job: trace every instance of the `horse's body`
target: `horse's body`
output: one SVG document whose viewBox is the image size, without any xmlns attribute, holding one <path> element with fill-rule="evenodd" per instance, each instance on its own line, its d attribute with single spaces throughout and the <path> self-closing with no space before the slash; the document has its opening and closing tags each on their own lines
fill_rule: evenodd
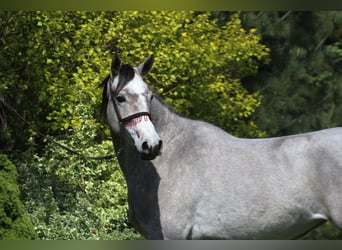
<svg viewBox="0 0 342 250">
<path fill-rule="evenodd" d="M 134 111 L 143 113 L 149 111 L 155 130 L 151 136 L 156 138 L 142 142 L 151 145 L 150 160 L 142 159 L 146 152 L 134 136 L 129 125 L 120 127 L 116 113 L 123 111 L 107 88 L 103 99 L 107 104 L 107 116 L 112 131 L 115 148 L 119 155 L 119 162 L 126 179 L 128 188 L 129 212 L 130 221 L 139 232 L 149 239 L 282 239 L 295 238 L 327 220 L 331 220 L 338 227 L 342 228 L 342 129 L 338 128 L 291 136 L 266 139 L 241 139 L 232 136 L 215 126 L 205 122 L 185 118 L 176 114 L 155 97 L 143 110 Z M 136 127 L 138 136 L 144 126 L 151 122 L 143 122 Z M 131 84 L 129 80 L 122 89 L 133 87 L 134 77 Z M 114 74 L 112 81 L 108 80 L 110 89 L 115 81 Z M 162 154 L 158 156 L 161 146 L 161 138 L 163 147 Z M 142 71 L 135 70 L 136 74 Z"/>
</svg>

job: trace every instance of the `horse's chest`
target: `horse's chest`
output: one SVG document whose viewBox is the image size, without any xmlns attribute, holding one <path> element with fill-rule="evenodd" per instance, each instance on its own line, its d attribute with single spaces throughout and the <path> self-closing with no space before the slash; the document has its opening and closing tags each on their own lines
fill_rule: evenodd
<svg viewBox="0 0 342 250">
<path fill-rule="evenodd" d="M 130 222 L 134 227 L 138 231 L 147 238 L 161 238 L 160 214 L 158 205 L 158 201 L 157 188 L 151 183 L 142 182 L 140 185 L 136 185 L 132 186 L 128 185 L 128 192 L 129 214 L 128 212 Z"/>
</svg>

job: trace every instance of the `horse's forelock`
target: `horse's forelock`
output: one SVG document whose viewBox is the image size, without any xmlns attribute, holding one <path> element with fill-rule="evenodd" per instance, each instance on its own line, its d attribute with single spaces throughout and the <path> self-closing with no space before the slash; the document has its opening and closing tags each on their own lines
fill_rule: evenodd
<svg viewBox="0 0 342 250">
<path fill-rule="evenodd" d="M 127 64 L 123 64 L 120 69 L 119 77 L 119 81 L 117 87 L 116 85 L 115 94 L 118 94 L 127 84 L 129 82 L 134 78 L 135 72 L 134 68 L 131 66 Z"/>
</svg>

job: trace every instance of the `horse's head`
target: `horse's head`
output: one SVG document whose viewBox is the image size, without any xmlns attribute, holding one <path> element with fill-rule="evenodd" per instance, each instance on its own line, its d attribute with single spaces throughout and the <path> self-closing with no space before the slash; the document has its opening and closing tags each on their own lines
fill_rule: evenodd
<svg viewBox="0 0 342 250">
<path fill-rule="evenodd" d="M 124 136 L 128 136 L 133 140 L 128 140 L 133 143 L 137 151 L 140 153 L 143 160 L 152 160 L 161 153 L 162 141 L 156 131 L 150 113 L 150 106 L 153 96 L 152 92 L 143 80 L 143 76 L 147 74 L 151 68 L 154 60 L 152 55 L 137 67 L 133 67 L 126 64 L 122 64 L 118 55 L 114 55 L 111 66 L 111 72 L 107 79 L 105 88 L 104 97 L 107 101 L 107 108 L 106 110 L 108 122 L 113 132 L 117 134 L 125 132 Z"/>
</svg>

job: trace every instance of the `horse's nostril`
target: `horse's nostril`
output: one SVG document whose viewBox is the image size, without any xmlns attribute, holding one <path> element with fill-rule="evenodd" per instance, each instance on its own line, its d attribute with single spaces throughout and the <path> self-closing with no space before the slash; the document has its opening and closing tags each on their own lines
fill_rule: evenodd
<svg viewBox="0 0 342 250">
<path fill-rule="evenodd" d="M 154 156 L 159 154 L 161 150 L 163 144 L 162 141 L 163 140 L 159 140 L 155 145 L 151 145 L 146 141 L 142 143 L 142 150 L 144 154 Z"/>
<path fill-rule="evenodd" d="M 157 155 L 160 155 L 162 146 L 163 144 L 162 140 L 159 140 L 158 143 L 155 143 L 152 145 L 149 144 L 148 141 L 144 141 L 141 146 L 142 148 L 142 156 L 141 154 L 142 160 L 151 160 L 155 159 Z"/>
<path fill-rule="evenodd" d="M 147 142 L 146 141 L 142 143 L 142 149 L 145 150 L 149 150 L 149 147 Z"/>
</svg>

